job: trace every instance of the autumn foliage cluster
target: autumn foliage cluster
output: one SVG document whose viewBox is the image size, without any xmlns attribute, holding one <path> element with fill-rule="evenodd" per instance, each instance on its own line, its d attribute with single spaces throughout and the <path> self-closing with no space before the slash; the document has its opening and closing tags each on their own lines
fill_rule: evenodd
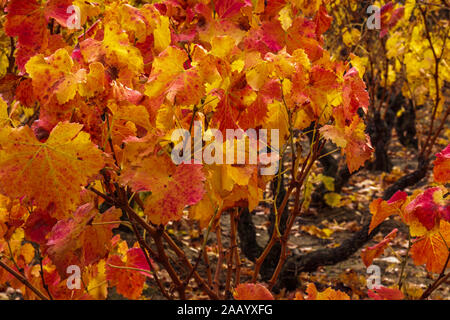
<svg viewBox="0 0 450 320">
<path fill-rule="evenodd" d="M 449 113 L 440 89 L 449 78 L 444 51 L 447 43 L 422 25 L 427 14 L 421 1 L 406 1 L 406 5 L 381 2 L 381 30 L 371 32 L 391 55 L 410 62 L 404 71 L 402 62 L 383 65 L 357 54 L 361 31 L 352 29 L 341 12 L 343 1 L 261 0 L 175 0 L 151 1 L 97 0 L 1 0 L 0 109 L 0 283 L 20 289 L 26 299 L 106 299 L 112 287 L 125 298 L 141 299 L 144 288 L 154 287 L 166 298 L 192 298 L 194 287 L 211 299 L 270 299 L 289 252 L 286 245 L 295 220 L 307 208 L 311 199 L 311 178 L 325 144 L 335 144 L 351 174 L 371 160 L 376 146 L 371 142 L 364 120 L 370 117 L 378 88 L 367 85 L 363 78 L 365 72 L 389 94 L 387 88 L 397 82 L 395 75 L 404 72 L 403 94 L 423 105 L 427 100 L 434 116 L 423 154 L 430 159 L 436 152 L 432 148 L 439 132 L 438 119 L 446 120 Z M 433 164 L 434 185 L 411 194 L 399 190 L 389 199 L 372 201 L 370 232 L 391 215 L 398 215 L 410 229 L 411 245 L 409 253 L 416 265 L 422 265 L 440 277 L 432 291 L 448 278 L 450 234 L 450 211 L 445 184 L 450 182 L 450 146 L 438 152 Z M 279 150 L 268 137 L 269 152 L 279 155 L 280 170 L 273 176 L 261 175 L 261 164 L 174 163 L 170 157 L 176 142 L 170 138 L 176 128 L 193 132 L 193 123 L 201 122 L 203 132 L 212 127 L 225 134 L 227 129 L 279 129 Z M 253 211 L 263 199 L 268 184 L 286 174 L 291 175 L 283 196 L 274 194 L 275 226 L 269 242 L 255 262 L 252 274 L 242 274 L 237 232 L 241 207 Z M 196 223 L 205 241 L 193 258 L 167 230 L 167 226 L 182 219 Z M 330 288 L 320 292 L 310 283 L 305 294 L 298 292 L 295 299 L 350 299 L 345 293 Z M 270 279 L 262 283 L 259 272 L 265 260 L 275 245 L 280 245 L 281 254 Z M 368 267 L 396 235 L 395 230 L 377 245 L 363 249 L 362 260 Z M 403 298 L 401 288 L 379 288 L 368 293 L 372 299 Z M 219 143 L 203 140 L 201 150 L 228 150 L 230 141 Z M 80 287 L 68 286 L 73 266 L 80 269 Z M 220 221 L 230 220 L 229 240 L 220 239 Z M 72 27 L 70 5 L 79 8 L 80 29 Z M 207 241 L 213 232 L 218 261 L 209 256 Z M 413 14 L 419 26 L 412 34 L 406 31 Z M 162 274 L 172 282 L 170 288 L 163 285 Z M 311 137 L 307 148 L 299 142 L 307 136 Z M 353 52 L 342 57 L 342 44 Z M 348 28 L 337 33 L 335 25 Z M 289 167 L 283 166 L 283 159 L 289 159 Z M 349 1 L 356 8 L 359 1 Z M 253 137 L 245 136 L 247 145 Z M 416 41 L 421 47 L 410 45 Z"/>
</svg>

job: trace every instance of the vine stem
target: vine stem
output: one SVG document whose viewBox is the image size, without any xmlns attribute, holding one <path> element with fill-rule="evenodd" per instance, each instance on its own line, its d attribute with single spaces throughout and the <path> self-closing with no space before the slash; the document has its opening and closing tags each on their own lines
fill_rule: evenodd
<svg viewBox="0 0 450 320">
<path fill-rule="evenodd" d="M 167 271 L 171 270 L 172 272 L 168 274 L 175 277 L 173 279 L 176 286 L 178 282 L 179 289 L 183 292 L 182 288 L 182 284 L 167 257 L 162 240 L 163 238 L 175 252 L 187 268 L 191 271 L 193 267 L 182 250 L 177 246 L 167 233 L 162 229 L 157 229 L 148 223 L 129 206 L 127 199 L 113 199 L 90 186 L 89 190 L 108 201 L 108 203 L 126 211 L 139 225 L 145 229 L 154 240 L 158 250 L 159 262 L 163 264 Z M 211 290 L 205 282 L 195 270 L 193 275 L 196 281 L 199 285 L 208 295 L 212 299 L 218 300 L 219 298 L 217 294 Z M 144 204 L 140 201 L 139 197 L 135 197 L 136 201 L 141 208 L 144 208 Z M 115 185 L 118 192 L 123 193 L 118 185 Z M 178 277 L 178 281 L 175 281 Z"/>
<path fill-rule="evenodd" d="M 299 202 L 300 194 L 300 188 L 297 188 L 295 194 L 295 203 L 293 212 L 290 216 L 285 230 L 281 239 L 281 250 L 280 257 L 274 272 L 269 282 L 269 291 L 273 288 L 277 280 L 283 266 L 287 258 L 287 244 L 290 232 L 298 212 L 300 201 Z"/>
<path fill-rule="evenodd" d="M 153 238 L 155 242 L 158 252 L 159 259 L 166 269 L 178 292 L 180 296 L 180 299 L 184 300 L 186 299 L 185 292 L 185 288 L 179 277 L 171 264 L 165 251 L 164 246 L 162 240 L 163 229 L 159 229 L 157 233 Z"/>
<path fill-rule="evenodd" d="M 212 273 L 211 270 L 210 261 L 208 257 L 207 251 L 205 249 L 203 252 L 203 256 L 204 262 L 206 266 L 207 276 L 208 280 L 208 284 L 211 288 L 213 283 L 212 277 Z"/>
<path fill-rule="evenodd" d="M 185 293 L 185 288 L 182 283 L 178 275 L 170 262 L 168 257 L 165 251 L 164 246 L 162 240 L 162 235 L 163 229 L 159 228 L 156 230 L 153 228 L 148 228 L 148 230 L 155 242 L 158 253 L 157 257 L 159 262 L 165 267 L 179 294 L 180 298 L 184 300 L 186 298 Z M 119 199 L 118 203 L 120 208 L 130 215 L 131 214 L 135 220 L 138 216 L 143 222 L 143 220 L 130 206 L 127 198 L 127 194 L 125 190 L 116 185 L 116 189 Z"/>
<path fill-rule="evenodd" d="M 40 299 L 45 300 L 49 300 L 49 298 L 44 295 L 39 289 L 34 286 L 22 275 L 11 268 L 0 259 L 0 267 L 4 268 L 4 269 L 12 275 L 18 280 L 22 283 L 37 295 Z"/>
<path fill-rule="evenodd" d="M 284 264 L 287 258 L 287 245 L 292 227 L 296 217 L 300 214 L 300 187 L 297 187 L 295 195 L 294 208 L 291 212 L 285 229 L 283 235 L 280 239 L 281 245 L 281 252 L 279 260 L 274 272 L 269 282 L 269 289 L 272 289 L 275 285 Z M 319 144 L 320 140 L 321 139 L 317 139 L 313 147 L 313 154 L 307 166 L 303 168 L 300 178 L 299 184 L 302 185 L 306 179 L 314 163 L 318 157 L 318 155 L 323 147 L 325 143 Z"/>
<path fill-rule="evenodd" d="M 205 258 L 204 254 L 207 243 L 211 229 L 215 220 L 216 216 L 218 212 L 218 207 L 217 207 L 211 219 L 210 220 L 203 242 L 202 246 L 199 252 L 199 254 L 194 266 L 187 277 L 184 282 L 184 286 L 187 286 L 194 273 L 197 269 L 203 255 Z M 209 264 L 207 261 L 206 265 L 208 277 L 208 279 L 211 279 L 211 272 Z M 206 258 L 207 260 L 207 255 Z"/>
<path fill-rule="evenodd" d="M 194 268 L 187 258 L 183 250 L 180 249 L 169 235 L 165 232 L 164 233 L 163 231 L 162 236 L 173 250 L 181 260 L 185 266 L 187 266 L 190 271 Z M 201 288 L 206 292 L 211 299 L 218 300 L 219 296 L 213 291 L 211 289 L 206 283 L 204 279 L 199 275 L 197 271 L 194 271 L 193 276 L 196 281 Z"/>
<path fill-rule="evenodd" d="M 240 261 L 239 255 L 237 251 L 237 242 L 236 231 L 237 227 L 236 220 L 236 213 L 237 209 L 230 211 L 230 247 L 228 251 L 227 277 L 226 282 L 225 290 L 225 294 L 228 294 L 230 291 L 231 283 L 233 268 L 233 262 L 236 257 L 236 261 L 235 286 L 239 282 L 238 277 L 240 273 L 239 269 Z"/>
<path fill-rule="evenodd" d="M 398 284 L 399 290 L 401 290 L 403 283 L 403 276 L 407 263 L 409 255 L 410 250 L 412 245 L 411 236 L 409 232 L 408 243 L 408 247 L 401 267 L 401 271 L 399 277 Z"/>
<path fill-rule="evenodd" d="M 254 272 L 253 273 L 252 282 L 255 283 L 259 274 L 262 265 L 272 248 L 275 244 L 277 241 L 277 234 L 276 229 L 275 227 L 269 242 L 260 256 L 256 259 L 255 264 Z M 288 189 L 281 205 L 278 211 L 282 213 L 288 202 L 288 200 L 290 196 L 294 189 L 295 189 L 294 184 L 291 183 L 291 184 Z M 277 215 L 281 218 L 281 214 Z"/>
<path fill-rule="evenodd" d="M 13 73 L 14 69 L 15 61 L 14 53 L 16 48 L 15 44 L 14 37 L 10 37 L 10 53 L 8 57 L 8 66 L 7 73 Z"/>
<path fill-rule="evenodd" d="M 438 136 L 447 117 L 450 110 L 449 106 L 440 126 L 432 139 L 434 124 L 436 118 L 437 112 L 441 98 L 440 96 L 439 77 L 439 65 L 445 49 L 445 42 L 447 35 L 444 40 L 444 45 L 441 51 L 441 55 L 438 56 L 435 48 L 432 41 L 430 31 L 427 23 L 426 10 L 419 6 L 419 9 L 421 13 L 423 20 L 426 37 L 433 55 L 435 66 L 434 74 L 433 74 L 435 85 L 436 94 L 431 121 L 429 129 L 425 142 L 419 155 L 419 159 L 425 155 L 425 159 L 428 159 L 432 150 L 432 146 L 434 145 L 435 138 Z"/>
<path fill-rule="evenodd" d="M 138 240 L 140 246 L 143 252 L 152 274 L 157 285 L 162 294 L 169 300 L 173 299 L 167 292 L 163 286 L 159 278 L 156 270 L 154 269 L 150 259 L 149 254 L 155 258 L 158 262 L 159 258 L 156 254 L 148 245 L 142 237 L 139 232 L 137 228 L 136 224 L 134 220 L 130 219 L 129 215 L 127 213 L 129 219 L 132 226 L 133 231 L 135 234 Z M 132 200 L 134 199 L 135 195 L 133 195 L 131 199 Z"/>
<path fill-rule="evenodd" d="M 233 236 L 232 241 L 234 249 L 235 257 L 236 268 L 235 271 L 236 271 L 235 276 L 235 284 L 237 287 L 240 283 L 241 267 L 241 261 L 239 251 L 239 247 L 238 247 L 236 234 L 239 216 L 239 212 L 237 209 L 235 214 L 231 217 L 231 225 L 233 232 Z"/>
<path fill-rule="evenodd" d="M 288 202 L 290 196 L 295 189 L 300 189 L 303 184 L 317 157 L 324 145 L 324 143 L 320 143 L 320 139 L 316 139 L 314 144 L 305 161 L 302 166 L 299 176 L 298 181 L 296 172 L 291 173 L 293 178 L 288 189 L 284 198 L 280 206 L 276 212 L 280 212 L 279 213 L 276 218 L 277 219 L 276 223 L 279 223 L 281 219 L 281 216 Z M 275 227 L 269 242 L 265 248 L 262 254 L 256 259 L 252 282 L 255 283 L 259 274 L 262 265 L 265 260 L 273 247 L 279 240 L 284 241 L 282 239 L 288 237 L 284 235 L 280 238 Z M 277 267 L 278 271 L 276 269 L 277 275 L 281 270 L 281 266 Z M 286 230 L 289 233 L 290 230 Z M 276 206 L 276 203 L 273 204 Z"/>
<path fill-rule="evenodd" d="M 219 294 L 220 290 L 220 275 L 223 263 L 224 256 L 223 252 L 223 248 L 221 236 L 221 229 L 220 224 L 218 224 L 215 231 L 216 235 L 218 251 L 218 261 L 217 261 L 215 273 L 213 283 L 214 283 L 214 287 L 217 293 Z"/>
<path fill-rule="evenodd" d="M 188 268 L 190 273 L 194 269 L 192 265 L 187 258 L 183 250 L 180 249 L 169 235 L 162 229 L 162 237 L 168 244 L 180 259 L 183 264 Z M 197 283 L 208 295 L 211 299 L 218 300 L 219 296 L 207 285 L 204 279 L 194 270 L 193 276 Z M 128 206 L 127 210 L 132 216 L 136 218 L 138 222 L 143 228 L 147 230 L 152 238 L 159 237 L 156 234 L 156 229 L 150 225 Z M 141 204 L 143 208 L 143 203 L 136 202 L 141 206 Z M 137 196 L 136 199 L 140 199 Z"/>
<path fill-rule="evenodd" d="M 43 266 L 42 261 L 43 259 L 40 251 L 38 246 L 37 251 L 39 260 L 40 268 L 40 272 L 42 283 L 43 286 L 47 293 L 50 300 L 53 300 L 53 298 L 51 294 L 48 286 L 46 282 L 45 281 Z"/>
</svg>

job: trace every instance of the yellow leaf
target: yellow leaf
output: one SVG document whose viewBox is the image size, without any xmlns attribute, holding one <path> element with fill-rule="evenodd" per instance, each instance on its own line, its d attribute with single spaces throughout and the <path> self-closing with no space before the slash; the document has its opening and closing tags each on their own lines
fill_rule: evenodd
<svg viewBox="0 0 450 320">
<path fill-rule="evenodd" d="M 232 37 L 228 36 L 215 36 L 211 41 L 211 47 L 212 45 L 211 54 L 213 55 L 220 58 L 225 58 L 230 54 L 232 50 L 235 46 L 235 41 Z"/>
<path fill-rule="evenodd" d="M 171 34 L 169 26 L 169 18 L 166 16 L 160 16 L 160 22 L 157 26 L 153 32 L 154 36 L 154 45 L 157 52 L 161 52 L 167 48 L 170 45 L 171 41 Z"/>
<path fill-rule="evenodd" d="M 324 199 L 327 204 L 332 207 L 340 207 L 341 205 L 341 198 L 342 198 L 340 194 L 332 192 L 331 192 L 324 195 Z"/>
<path fill-rule="evenodd" d="M 269 70 L 267 64 L 263 62 L 246 72 L 246 78 L 248 83 L 252 88 L 254 90 L 259 90 L 267 81 L 268 76 L 269 74 Z"/>
<path fill-rule="evenodd" d="M 327 228 L 321 229 L 313 225 L 308 225 L 310 226 L 301 226 L 301 230 L 306 232 L 312 235 L 322 239 L 327 239 L 335 232 L 332 230 Z"/>
<path fill-rule="evenodd" d="M 88 283 L 87 288 L 89 295 L 98 300 L 102 300 L 106 299 L 108 291 L 108 283 L 106 279 L 105 260 L 101 260 L 95 265 L 89 266 L 86 274 L 86 278 L 88 278 L 86 282 Z"/>
<path fill-rule="evenodd" d="M 352 53 L 351 52 L 349 57 L 350 57 L 352 65 L 358 70 L 359 76 L 362 78 L 364 76 L 366 68 L 368 65 L 368 58 L 366 57 L 359 57 Z"/>
<path fill-rule="evenodd" d="M 319 181 L 320 181 L 324 184 L 325 188 L 329 191 L 334 191 L 335 189 L 334 183 L 335 179 L 332 177 L 326 176 L 322 174 L 319 174 L 317 177 Z"/>
<path fill-rule="evenodd" d="M 405 6 L 404 15 L 403 17 L 404 21 L 409 21 L 411 15 L 414 9 L 416 4 L 416 0 L 406 0 L 405 2 Z"/>
<path fill-rule="evenodd" d="M 87 75 L 85 83 L 81 83 L 79 87 L 79 92 L 82 97 L 91 98 L 98 94 L 103 92 L 105 87 L 105 72 L 103 64 L 99 62 L 94 62 L 89 65 L 90 72 Z"/>
<path fill-rule="evenodd" d="M 289 120 L 286 108 L 281 101 L 276 100 L 268 105 L 268 118 L 266 121 L 266 129 L 279 129 L 280 145 L 284 143 L 289 135 Z"/>
<path fill-rule="evenodd" d="M 10 122 L 8 112 L 8 106 L 1 96 L 0 97 L 0 132 L 5 126 L 9 125 Z"/>
<path fill-rule="evenodd" d="M 279 15 L 278 20 L 279 20 L 284 31 L 286 31 L 291 27 L 292 23 L 292 9 L 290 5 L 286 5 L 286 6 L 282 8 L 279 12 Z"/>
<path fill-rule="evenodd" d="M 52 94 L 55 94 L 59 103 L 63 104 L 73 99 L 77 91 L 79 85 L 85 78 L 85 71 L 82 69 L 75 73 L 72 73 L 73 61 L 66 49 L 58 49 L 54 54 L 46 58 L 41 54 L 33 56 L 25 65 L 25 69 L 32 79 L 33 88 L 35 93 L 42 103 L 47 103 L 51 98 Z"/>
<path fill-rule="evenodd" d="M 117 23 L 110 23 L 104 27 L 104 33 L 103 46 L 105 49 L 109 64 L 111 64 L 119 67 L 119 69 L 126 68 L 136 74 L 142 73 L 144 68 L 143 58 L 138 48 L 130 44 L 128 36 Z"/>
<path fill-rule="evenodd" d="M 352 28 L 351 30 L 345 29 L 343 36 L 343 40 L 344 44 L 348 47 L 350 47 L 358 43 L 361 35 L 361 33 L 358 29 Z"/>
</svg>

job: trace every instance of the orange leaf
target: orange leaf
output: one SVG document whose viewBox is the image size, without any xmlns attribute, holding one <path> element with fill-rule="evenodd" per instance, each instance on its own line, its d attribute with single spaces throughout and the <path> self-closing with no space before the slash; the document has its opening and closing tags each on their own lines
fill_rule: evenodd
<svg viewBox="0 0 450 320">
<path fill-rule="evenodd" d="M 90 140 L 90 135 L 82 131 L 82 125 L 71 123 L 59 123 L 50 133 L 49 138 L 44 142 L 40 142 L 29 127 L 22 127 L 11 131 L 5 138 L 0 141 L 0 192 L 12 198 L 19 198 L 26 197 L 41 209 L 45 209 L 52 204 L 56 207 L 54 218 L 61 218 L 66 216 L 79 205 L 81 187 L 85 186 L 90 178 L 99 172 L 103 168 L 104 164 L 102 153 Z"/>
<path fill-rule="evenodd" d="M 316 25 L 316 33 L 318 34 L 322 34 L 327 31 L 330 27 L 333 19 L 328 13 L 325 6 L 321 5 L 318 12 L 316 14 L 314 21 Z"/>
<path fill-rule="evenodd" d="M 142 249 L 134 247 L 127 250 L 125 256 L 113 255 L 108 258 L 106 268 L 106 277 L 112 285 L 116 287 L 118 293 L 122 294 L 125 297 L 131 299 L 137 299 L 141 296 L 146 277 L 150 275 L 151 271 Z M 144 270 L 147 272 L 140 271 L 138 270 Z"/>
<path fill-rule="evenodd" d="M 273 296 L 268 289 L 263 286 L 259 284 L 247 283 L 243 284 L 241 284 L 237 286 L 235 290 L 234 297 L 237 300 L 274 300 Z"/>
<path fill-rule="evenodd" d="M 111 224 L 107 222 L 117 221 L 121 215 L 121 210 L 113 208 L 100 215 L 92 204 L 85 204 L 78 209 L 74 214 L 74 218 L 70 218 L 65 220 L 61 220 L 53 227 L 47 243 L 48 249 L 48 254 L 56 266 L 61 276 L 67 276 L 66 270 L 69 265 L 78 265 L 80 268 L 96 262 L 103 258 L 108 254 L 109 248 L 109 241 L 112 236 L 112 229 L 118 227 L 118 224 Z"/>
<path fill-rule="evenodd" d="M 365 132 L 365 126 L 363 120 L 358 115 L 354 115 L 352 121 L 349 126 L 341 127 L 337 124 L 336 126 L 326 125 L 322 127 L 320 131 L 326 139 L 329 139 L 339 147 L 342 148 L 342 152 L 346 155 L 346 160 L 349 171 L 353 172 L 360 168 L 365 162 L 370 159 L 373 149 L 371 145 L 369 136 Z"/>
<path fill-rule="evenodd" d="M 308 286 L 306 291 L 308 295 L 306 300 L 350 300 L 350 297 L 345 293 L 341 291 L 328 288 L 322 292 L 318 292 L 316 286 L 312 283 L 311 282 Z"/>
<path fill-rule="evenodd" d="M 145 201 L 146 212 L 153 224 L 166 224 L 170 221 L 179 220 L 182 216 L 184 206 L 197 204 L 203 197 L 204 191 L 203 181 L 205 180 L 201 165 L 191 164 L 181 164 L 176 166 L 168 156 L 164 155 L 160 156 L 152 155 L 141 160 L 137 163 L 126 166 L 121 177 L 121 183 L 131 186 L 134 191 L 151 191 L 152 193 Z"/>
<path fill-rule="evenodd" d="M 373 260 L 382 254 L 388 245 L 390 241 L 394 239 L 397 235 L 398 229 L 395 229 L 390 233 L 379 243 L 371 247 L 368 247 L 362 250 L 361 255 L 363 261 L 366 267 L 368 267 L 372 264 Z"/>
<path fill-rule="evenodd" d="M 391 198 L 390 200 L 386 201 L 379 199 L 374 200 L 370 205 L 370 211 L 373 216 L 369 228 L 369 233 L 382 222 L 388 217 L 394 214 L 399 213 L 400 209 L 405 202 L 407 198 L 407 194 L 402 191 L 397 191 Z"/>
<path fill-rule="evenodd" d="M 450 244 L 450 223 L 443 220 L 441 220 L 439 229 L 428 232 L 417 240 L 412 246 L 410 252 L 414 262 L 417 265 L 421 265 L 425 264 L 426 268 L 429 272 L 440 273 L 444 267 L 446 261 L 449 254 L 449 251 L 446 244 Z M 446 267 L 449 268 L 450 264 Z"/>
<path fill-rule="evenodd" d="M 433 164 L 434 164 L 433 172 L 434 178 L 435 181 L 439 183 L 446 183 L 450 182 L 450 143 L 445 149 L 440 152 L 436 154 L 436 159 Z"/>
</svg>

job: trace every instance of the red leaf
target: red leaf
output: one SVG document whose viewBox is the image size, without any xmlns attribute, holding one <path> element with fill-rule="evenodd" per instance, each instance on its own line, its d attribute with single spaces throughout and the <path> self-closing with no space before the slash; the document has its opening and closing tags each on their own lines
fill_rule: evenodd
<svg viewBox="0 0 450 320">
<path fill-rule="evenodd" d="M 375 300 L 403 300 L 404 296 L 402 292 L 401 291 L 397 289 L 393 289 L 382 286 L 377 287 L 373 289 L 375 290 L 368 290 L 368 293 L 369 297 Z"/>
<path fill-rule="evenodd" d="M 39 210 L 34 211 L 27 220 L 24 227 L 26 239 L 35 242 L 39 244 L 44 244 L 46 241 L 46 237 L 50 232 L 58 220 L 54 218 L 49 214 L 48 210 L 37 209 Z"/>
<path fill-rule="evenodd" d="M 105 257 L 109 251 L 109 240 L 112 236 L 112 229 L 119 226 L 108 222 L 116 221 L 120 218 L 121 210 L 113 208 L 100 215 L 93 205 L 88 203 L 78 208 L 73 217 L 65 220 L 60 220 L 53 228 L 47 243 L 49 256 L 57 267 L 58 271 L 61 276 L 66 276 L 66 270 L 69 265 L 75 265 L 83 267 L 96 262 Z M 91 224 L 96 222 L 96 226 Z"/>
<path fill-rule="evenodd" d="M 314 21 L 316 25 L 316 33 L 318 34 L 322 34 L 327 31 L 330 27 L 333 19 L 328 13 L 325 6 L 321 5 L 319 10 L 316 15 Z"/>
<path fill-rule="evenodd" d="M 435 187 L 426 190 L 412 201 L 405 207 L 405 212 L 406 214 L 415 216 L 419 221 L 423 225 L 428 229 L 426 230 L 431 230 L 438 226 L 441 218 L 448 221 L 450 220 L 450 215 L 449 213 L 450 207 L 443 198 L 444 191 L 439 187 Z"/>
<path fill-rule="evenodd" d="M 345 111 L 347 119 L 351 119 L 358 109 L 362 108 L 365 113 L 367 113 L 369 104 L 369 95 L 366 89 L 366 86 L 364 82 L 359 76 L 358 70 L 356 68 L 352 68 L 344 75 L 343 98 L 344 109 Z"/>
<path fill-rule="evenodd" d="M 250 0 L 219 0 L 214 2 L 215 10 L 220 18 L 223 19 L 227 19 L 231 18 L 240 12 L 240 9 L 245 6 L 251 6 L 252 4 Z"/>
<path fill-rule="evenodd" d="M 263 286 L 259 284 L 247 283 L 243 284 L 241 284 L 237 286 L 235 290 L 234 297 L 237 300 L 274 300 L 273 296 L 268 289 Z"/>
<path fill-rule="evenodd" d="M 381 27 L 380 38 L 383 38 L 388 33 L 389 29 L 393 28 L 397 23 L 403 16 L 404 12 L 404 6 L 402 6 L 394 10 L 394 4 L 393 2 L 389 2 L 382 7 L 380 11 L 381 21 Z"/>
<path fill-rule="evenodd" d="M 439 183 L 446 183 L 450 182 L 450 143 L 445 149 L 440 152 L 436 154 L 436 159 L 433 164 L 434 164 L 433 172 L 434 178 L 435 181 Z"/>
<path fill-rule="evenodd" d="M 382 241 L 375 245 L 370 247 L 368 247 L 362 250 L 361 255 L 363 261 L 366 267 L 368 267 L 372 264 L 373 260 L 382 254 L 388 245 L 390 241 L 394 239 L 397 235 L 398 229 L 395 229 L 385 237 Z"/>
</svg>

